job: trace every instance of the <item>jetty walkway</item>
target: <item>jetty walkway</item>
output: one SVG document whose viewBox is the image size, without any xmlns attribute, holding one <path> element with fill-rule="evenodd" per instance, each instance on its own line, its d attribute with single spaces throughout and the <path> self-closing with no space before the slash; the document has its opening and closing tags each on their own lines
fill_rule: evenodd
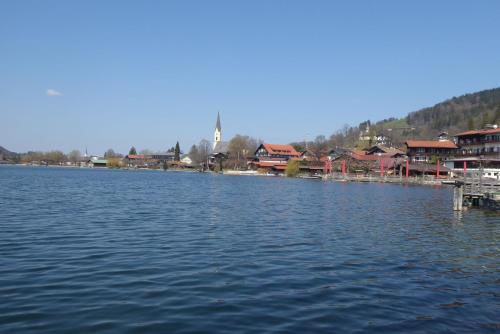
<svg viewBox="0 0 500 334">
<path fill-rule="evenodd" d="M 368 182 L 387 183 L 404 184 L 427 185 L 439 185 L 443 184 L 452 186 L 454 187 L 453 202 L 453 210 L 460 211 L 465 208 L 475 206 L 500 211 L 500 180 L 489 178 L 484 178 L 480 172 L 476 172 L 454 179 L 444 179 L 433 176 L 406 177 L 400 176 L 370 176 L 334 174 L 322 177 L 325 180 L 331 180 L 341 182 Z"/>
<path fill-rule="evenodd" d="M 453 181 L 447 182 L 443 182 L 445 183 L 454 185 L 454 210 L 459 211 L 463 210 L 464 207 L 476 206 L 496 210 L 500 210 L 500 180 L 496 180 L 494 179 L 481 177 L 481 174 L 474 174 L 470 177 L 463 177 Z"/>
</svg>

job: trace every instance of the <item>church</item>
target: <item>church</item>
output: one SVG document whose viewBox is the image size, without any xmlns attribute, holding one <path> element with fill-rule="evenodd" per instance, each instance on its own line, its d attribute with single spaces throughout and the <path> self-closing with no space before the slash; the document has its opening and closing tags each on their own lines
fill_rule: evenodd
<svg viewBox="0 0 500 334">
<path fill-rule="evenodd" d="M 229 154 L 228 142 L 222 141 L 222 131 L 220 118 L 220 114 L 218 112 L 214 133 L 214 138 L 212 150 L 212 153 L 210 157 L 210 163 L 214 163 L 218 160 L 227 158 Z"/>
</svg>

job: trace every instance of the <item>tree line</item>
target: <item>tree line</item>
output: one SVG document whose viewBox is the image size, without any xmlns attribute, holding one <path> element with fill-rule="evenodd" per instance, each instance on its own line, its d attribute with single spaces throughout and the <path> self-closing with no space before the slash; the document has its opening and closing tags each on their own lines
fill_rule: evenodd
<svg viewBox="0 0 500 334">
<path fill-rule="evenodd" d="M 36 162 L 60 165 L 68 162 L 71 163 L 76 164 L 90 158 L 91 157 L 85 157 L 80 150 L 75 150 L 65 153 L 60 150 L 53 150 L 44 152 L 42 151 L 29 151 L 25 153 L 12 153 L 8 156 L 3 157 L 15 163 L 32 163 Z M 110 148 L 104 152 L 103 157 L 104 159 L 113 160 L 124 158 L 124 155 L 115 151 L 116 150 Z M 166 152 L 174 152 L 174 161 L 179 161 L 182 153 L 179 142 L 177 142 L 176 145 L 166 150 Z M 138 154 L 151 155 L 156 153 L 148 149 L 144 149 L 138 152 L 136 148 L 132 146 L 129 151 L 128 155 L 134 155 Z M 155 152 L 162 155 L 165 152 Z"/>
<path fill-rule="evenodd" d="M 389 146 L 402 147 L 407 139 L 435 139 L 442 132 L 446 132 L 451 135 L 464 131 L 484 128 L 488 124 L 500 124 L 500 88 L 496 88 L 451 98 L 432 107 L 422 109 L 410 113 L 405 117 L 397 119 L 393 117 L 375 122 L 365 121 L 356 126 L 345 125 L 327 138 L 321 135 L 316 137 L 314 141 L 291 143 L 299 150 L 308 150 L 314 155 L 332 148 L 338 147 L 362 149 L 374 144 L 373 138 L 378 135 L 384 135 L 390 139 Z M 364 135 L 371 140 L 360 140 L 360 134 Z"/>
</svg>

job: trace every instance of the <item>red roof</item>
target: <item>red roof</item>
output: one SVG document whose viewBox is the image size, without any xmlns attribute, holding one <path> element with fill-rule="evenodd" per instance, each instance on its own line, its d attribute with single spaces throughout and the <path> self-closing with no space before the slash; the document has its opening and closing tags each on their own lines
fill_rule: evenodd
<svg viewBox="0 0 500 334">
<path fill-rule="evenodd" d="M 261 161 L 263 162 L 255 162 L 255 165 L 262 167 L 271 167 L 284 166 L 286 169 L 287 163 L 270 162 L 266 161 Z"/>
<path fill-rule="evenodd" d="M 262 145 L 266 150 L 269 154 L 284 155 L 296 156 L 300 156 L 300 155 L 295 149 L 292 145 L 272 144 L 262 144 Z"/>
<path fill-rule="evenodd" d="M 458 136 L 477 135 L 500 133 L 500 128 L 495 128 L 497 129 L 490 129 L 472 130 L 468 131 L 457 134 L 455 135 Z"/>
<path fill-rule="evenodd" d="M 144 159 L 145 157 L 145 155 L 141 154 L 139 155 L 128 155 L 127 158 L 130 159 Z"/>
<path fill-rule="evenodd" d="M 422 140 L 409 140 L 405 142 L 409 149 L 410 148 L 435 148 L 452 149 L 456 149 L 457 147 L 452 141 L 446 140 L 442 141 Z"/>
<path fill-rule="evenodd" d="M 272 167 L 275 169 L 278 170 L 286 170 L 287 166 L 285 165 L 276 165 Z"/>
</svg>

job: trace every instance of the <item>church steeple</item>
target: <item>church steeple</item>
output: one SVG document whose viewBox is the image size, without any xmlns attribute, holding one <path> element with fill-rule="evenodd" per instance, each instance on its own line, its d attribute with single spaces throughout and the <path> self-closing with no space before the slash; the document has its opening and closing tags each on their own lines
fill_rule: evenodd
<svg viewBox="0 0 500 334">
<path fill-rule="evenodd" d="M 221 129 L 220 116 L 219 112 L 218 112 L 216 124 L 215 128 L 214 135 L 213 149 L 215 149 L 218 143 L 221 142 Z"/>
<path fill-rule="evenodd" d="M 215 129 L 219 131 L 219 132 L 221 131 L 220 116 L 219 112 L 218 112 L 216 124 Z"/>
</svg>

